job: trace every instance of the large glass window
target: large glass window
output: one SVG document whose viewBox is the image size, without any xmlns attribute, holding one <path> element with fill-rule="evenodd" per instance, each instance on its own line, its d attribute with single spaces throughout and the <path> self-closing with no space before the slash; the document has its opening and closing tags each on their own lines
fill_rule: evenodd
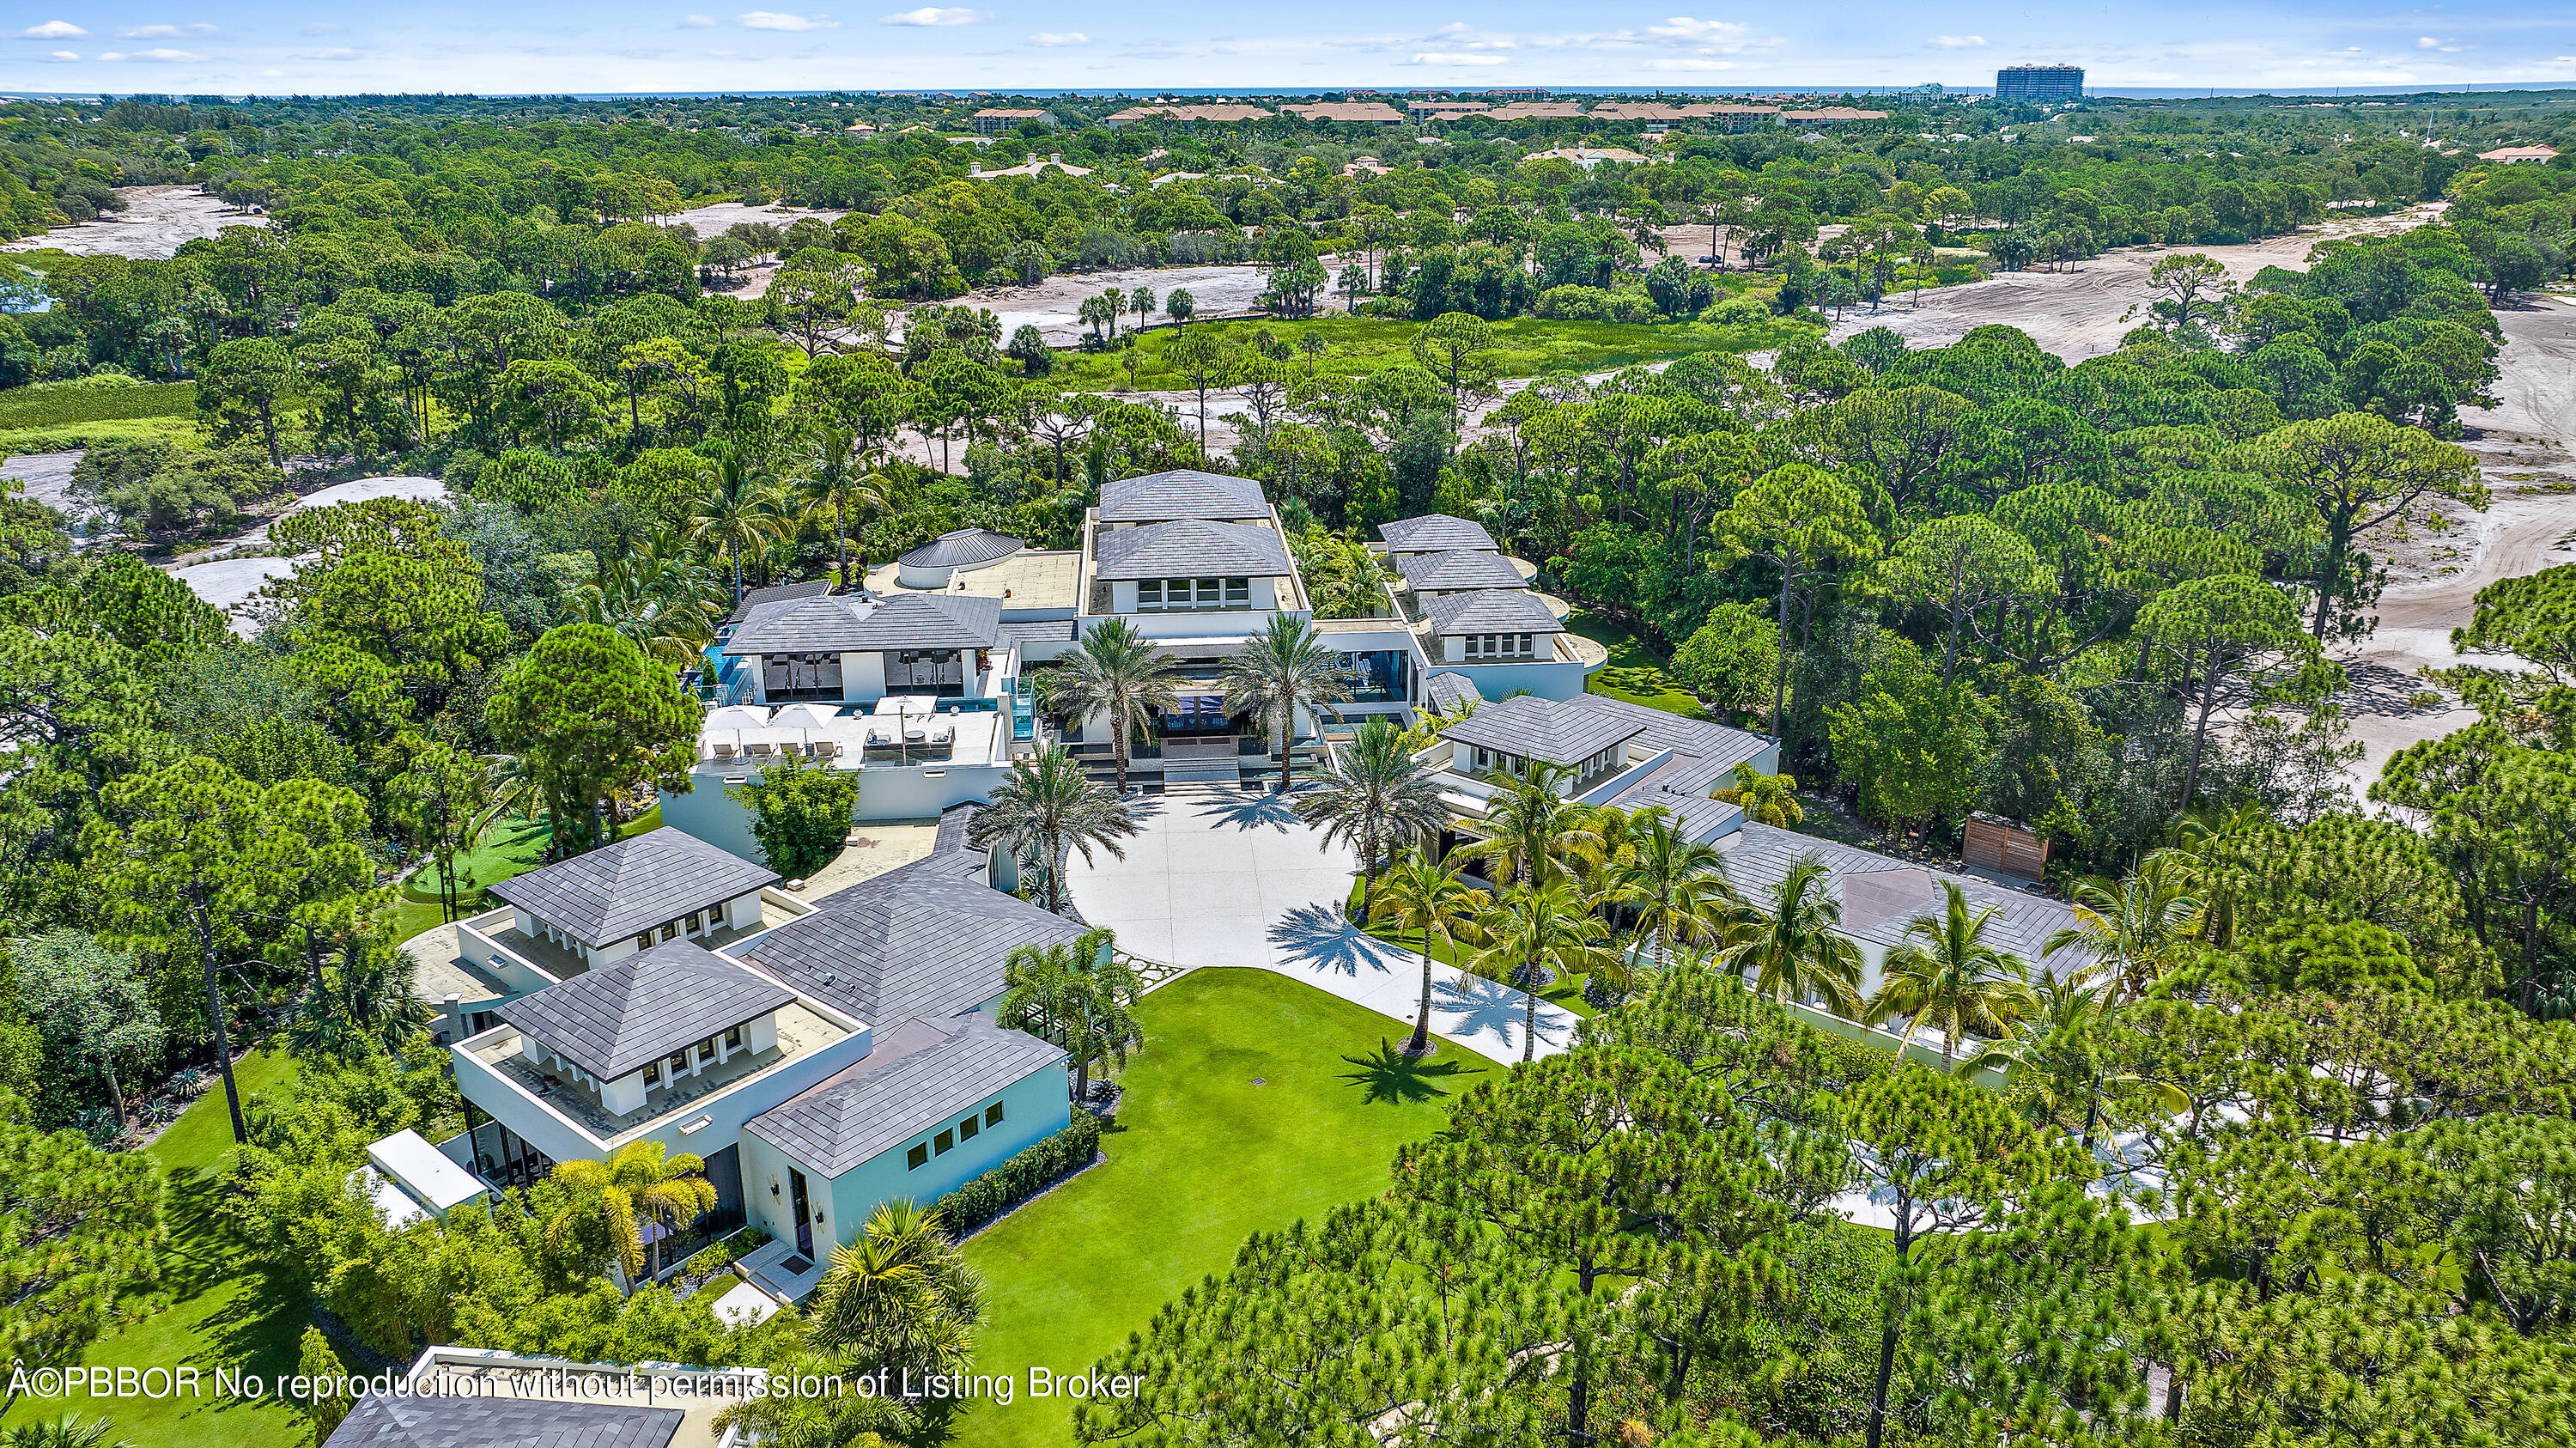
<svg viewBox="0 0 2576 1448">
<path fill-rule="evenodd" d="M 950 689 L 962 690 L 964 683 L 964 665 L 960 652 L 952 650 L 907 650 L 889 654 L 887 666 L 887 683 L 890 692 Z"/>
<path fill-rule="evenodd" d="M 766 696 L 772 701 L 799 699 L 840 699 L 843 690 L 842 655 L 832 652 L 765 655 L 761 659 Z"/>
<path fill-rule="evenodd" d="M 1138 611 L 1161 611 L 1195 609 L 1244 608 L 1250 606 L 1250 578 L 1199 577 L 1143 580 L 1138 583 Z"/>
</svg>

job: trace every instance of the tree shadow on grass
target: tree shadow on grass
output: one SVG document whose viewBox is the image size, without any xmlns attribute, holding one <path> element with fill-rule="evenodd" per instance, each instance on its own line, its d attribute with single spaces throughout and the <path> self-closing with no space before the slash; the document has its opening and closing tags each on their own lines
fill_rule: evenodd
<svg viewBox="0 0 2576 1448">
<path fill-rule="evenodd" d="M 1460 1079 L 1484 1073 L 1489 1067 L 1470 1067 L 1455 1058 L 1434 1057 L 1420 1061 L 1411 1058 L 1383 1038 L 1378 1052 L 1371 1056 L 1347 1055 L 1341 1058 L 1358 1069 L 1340 1075 L 1341 1079 L 1364 1087 L 1368 1105 L 1418 1103 L 1451 1094 L 1448 1085 L 1473 1084 Z"/>
</svg>

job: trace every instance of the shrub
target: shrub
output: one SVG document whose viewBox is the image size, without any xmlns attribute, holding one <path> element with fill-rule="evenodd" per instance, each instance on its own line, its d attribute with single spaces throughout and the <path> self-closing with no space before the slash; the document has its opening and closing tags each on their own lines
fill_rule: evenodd
<svg viewBox="0 0 2576 1448">
<path fill-rule="evenodd" d="M 1102 1121 L 1089 1113 L 1077 1111 L 1068 1127 L 1025 1149 L 996 1168 L 966 1182 L 939 1199 L 933 1206 L 943 1230 L 957 1240 L 1095 1160 Z"/>
<path fill-rule="evenodd" d="M 1772 314 L 1770 307 L 1760 298 L 1747 295 L 1740 295 L 1727 298 L 1704 310 L 1698 320 L 1719 325 L 1758 325 L 1768 320 Z"/>
<path fill-rule="evenodd" d="M 1533 306 L 1535 315 L 1548 320 L 1583 320 L 1637 323 L 1652 322 L 1661 315 L 1650 297 L 1642 291 L 1613 291 L 1578 285 L 1567 285 L 1547 289 L 1538 294 Z"/>
</svg>

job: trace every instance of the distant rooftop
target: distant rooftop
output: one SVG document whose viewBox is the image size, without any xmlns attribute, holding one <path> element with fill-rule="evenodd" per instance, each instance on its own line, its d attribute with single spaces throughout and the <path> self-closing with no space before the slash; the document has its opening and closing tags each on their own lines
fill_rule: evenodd
<svg viewBox="0 0 2576 1448">
<path fill-rule="evenodd" d="M 1097 577 L 1104 581 L 1209 575 L 1280 577 L 1293 572 L 1284 544 L 1274 529 L 1261 525 L 1187 519 L 1101 533 L 1096 537 Z"/>
<path fill-rule="evenodd" d="M 1553 634 L 1566 632 L 1565 627 L 1536 595 L 1516 587 L 1483 589 L 1472 592 L 1432 596 L 1419 607 L 1423 618 L 1435 634 L 1446 636 L 1503 633 Z"/>
<path fill-rule="evenodd" d="M 1025 546 L 1022 540 L 989 529 L 969 528 L 950 532 L 901 555 L 898 562 L 916 567 L 959 567 L 992 562 L 1022 550 Z"/>
<path fill-rule="evenodd" d="M 1241 520 L 1265 517 L 1269 508 L 1260 484 L 1256 480 L 1190 469 L 1177 470 L 1112 481 L 1103 485 L 1098 514 L 1103 523 L 1148 523 L 1184 519 Z"/>
<path fill-rule="evenodd" d="M 1421 592 L 1449 592 L 1482 589 L 1522 589 L 1526 584 L 1518 569 L 1498 552 L 1475 548 L 1463 548 L 1434 553 L 1409 553 L 1397 555 L 1396 569 L 1412 588 Z"/>
<path fill-rule="evenodd" d="M 872 600 L 845 595 L 810 599 L 756 611 L 726 644 L 724 651 L 729 657 L 775 653 L 991 648 L 999 643 L 1000 602 L 970 595 L 901 593 Z"/>
<path fill-rule="evenodd" d="M 1499 551 L 1498 545 L 1482 526 L 1469 520 L 1443 514 L 1432 514 L 1414 518 L 1391 521 L 1379 525 L 1379 533 L 1390 553 L 1439 552 L 1466 549 Z"/>
</svg>

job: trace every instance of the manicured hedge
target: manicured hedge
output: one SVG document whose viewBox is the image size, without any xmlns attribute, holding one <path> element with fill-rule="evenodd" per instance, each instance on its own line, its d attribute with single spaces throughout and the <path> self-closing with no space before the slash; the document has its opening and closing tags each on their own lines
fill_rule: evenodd
<svg viewBox="0 0 2576 1448">
<path fill-rule="evenodd" d="M 1070 1126 L 1024 1150 L 997 1167 L 965 1183 L 933 1203 L 941 1226 L 950 1237 L 959 1239 L 1089 1163 L 1096 1157 L 1102 1125 L 1100 1119 L 1085 1111 L 1076 1111 Z"/>
</svg>

